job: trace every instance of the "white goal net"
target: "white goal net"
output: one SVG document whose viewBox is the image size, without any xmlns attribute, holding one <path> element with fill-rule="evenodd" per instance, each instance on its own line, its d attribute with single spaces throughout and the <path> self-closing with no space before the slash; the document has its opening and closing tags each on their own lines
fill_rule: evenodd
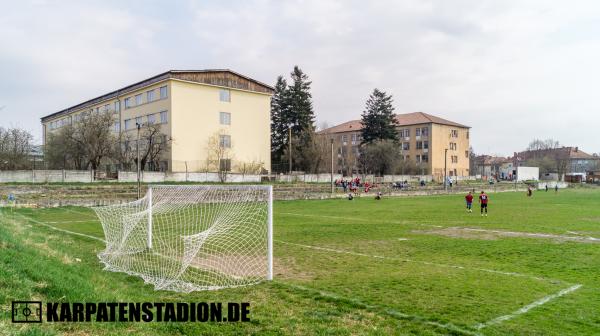
<svg viewBox="0 0 600 336">
<path fill-rule="evenodd" d="M 106 249 L 97 255 L 106 266 L 104 269 L 139 276 L 147 283 L 153 284 L 157 290 L 169 290 L 183 292 L 210 290 L 254 284 L 266 279 L 272 280 L 272 186 L 198 186 L 180 185 L 176 186 L 152 186 L 141 200 L 125 204 L 94 208 L 101 222 L 106 241 Z"/>
</svg>

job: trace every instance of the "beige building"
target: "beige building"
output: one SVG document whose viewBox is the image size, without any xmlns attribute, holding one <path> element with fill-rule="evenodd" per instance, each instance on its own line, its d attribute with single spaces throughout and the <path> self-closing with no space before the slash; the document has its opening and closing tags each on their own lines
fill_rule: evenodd
<svg viewBox="0 0 600 336">
<path fill-rule="evenodd" d="M 270 171 L 270 99 L 274 89 L 270 86 L 230 70 L 171 70 L 44 117 L 42 121 L 45 143 L 50 132 L 57 132 L 63 126 L 77 122 L 86 113 L 98 113 L 103 112 L 115 114 L 114 132 L 124 134 L 136 134 L 138 122 L 143 127 L 149 124 L 159 125 L 161 131 L 167 139 L 171 139 L 169 151 L 164 153 L 156 170 L 165 170 L 177 172 L 215 170 L 211 163 L 212 150 L 208 140 L 218 139 L 219 147 L 225 148 L 226 158 L 221 158 L 221 165 L 225 163 L 233 171 L 246 164 L 261 165 L 263 170 Z M 116 165 L 113 161 L 107 165 Z"/>
<path fill-rule="evenodd" d="M 399 141 L 399 150 L 403 160 L 412 160 L 417 164 L 419 174 L 429 174 L 440 178 L 444 176 L 445 159 L 448 176 L 469 176 L 469 133 L 470 127 L 422 112 L 397 114 Z M 320 131 L 320 134 L 334 139 L 334 148 L 337 152 L 337 160 L 334 159 L 334 170 L 345 175 L 355 174 L 359 172 L 358 157 L 360 144 L 362 140 L 361 131 L 363 126 L 360 120 L 354 120 Z"/>
</svg>

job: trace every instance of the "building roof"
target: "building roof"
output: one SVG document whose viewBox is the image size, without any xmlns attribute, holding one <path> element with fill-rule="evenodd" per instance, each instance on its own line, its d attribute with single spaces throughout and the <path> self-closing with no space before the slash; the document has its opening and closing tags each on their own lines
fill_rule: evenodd
<svg viewBox="0 0 600 336">
<path fill-rule="evenodd" d="M 177 79 L 193 81 L 211 85 L 224 86 L 236 89 L 255 91 L 263 93 L 272 94 L 275 89 L 271 86 L 228 69 L 206 69 L 204 70 L 170 70 L 138 82 L 100 96 L 83 102 L 60 111 L 48 115 L 41 118 L 42 122 L 54 117 L 64 114 L 68 114 L 74 111 L 79 110 L 106 100 L 113 99 L 120 96 L 167 79 Z M 224 75 L 229 75 L 240 78 L 246 81 L 233 80 L 224 76 L 218 76 L 219 74 Z M 204 79 L 198 80 L 197 75 L 204 75 Z M 215 76 L 208 77 L 212 74 Z"/>
<path fill-rule="evenodd" d="M 600 160 L 600 157 L 589 154 L 580 150 L 576 147 L 568 146 L 570 147 L 562 147 L 550 149 L 529 150 L 517 153 L 516 152 L 514 156 L 521 160 L 527 160 L 533 158 L 537 158 L 542 157 L 548 155 L 554 155 L 558 156 L 562 158 L 575 159 Z"/>
<path fill-rule="evenodd" d="M 423 112 L 412 112 L 414 113 L 397 114 L 395 115 L 399 126 L 407 126 L 412 125 L 433 123 L 438 124 L 453 126 L 464 128 L 469 128 L 471 127 L 454 122 Z M 360 131 L 363 127 L 361 120 L 352 120 L 317 132 L 322 134 L 339 133 L 353 131 Z"/>
</svg>

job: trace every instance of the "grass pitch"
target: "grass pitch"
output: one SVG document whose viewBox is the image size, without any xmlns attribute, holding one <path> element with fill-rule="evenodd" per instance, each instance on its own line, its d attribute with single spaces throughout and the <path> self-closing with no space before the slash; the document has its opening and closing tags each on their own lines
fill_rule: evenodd
<svg viewBox="0 0 600 336">
<path fill-rule="evenodd" d="M 382 199 L 378 201 L 371 198 L 275 202 L 275 280 L 250 287 L 186 294 L 156 291 L 137 277 L 103 271 L 96 255 L 103 247 L 102 241 L 66 232 L 74 232 L 102 239 L 104 233 L 91 209 L 71 207 L 48 209 L 3 209 L 0 218 L 0 303 L 3 307 L 0 322 L 0 334 L 39 335 L 101 335 L 296 334 L 379 335 L 402 334 L 429 335 L 600 335 L 600 190 L 537 191 L 531 199 L 520 193 L 490 194 L 489 217 L 481 217 L 475 204 L 473 213 L 465 213 L 463 195 Z M 10 323 L 10 301 L 27 299 L 55 302 L 165 302 L 225 302 L 246 301 L 251 303 L 251 323 L 97 323 L 18 325 Z"/>
</svg>

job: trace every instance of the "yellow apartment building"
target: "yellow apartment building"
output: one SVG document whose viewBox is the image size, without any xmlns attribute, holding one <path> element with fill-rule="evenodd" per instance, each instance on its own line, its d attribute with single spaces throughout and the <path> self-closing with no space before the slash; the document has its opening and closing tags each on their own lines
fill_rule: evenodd
<svg viewBox="0 0 600 336">
<path fill-rule="evenodd" d="M 469 133 L 470 127 L 432 115 L 421 112 L 413 113 L 397 114 L 396 119 L 399 125 L 398 130 L 398 136 L 399 140 L 398 149 L 403 160 L 413 160 L 421 169 L 420 173 L 432 175 L 439 179 L 444 176 L 445 161 L 448 176 L 469 176 Z M 345 175 L 351 175 L 359 172 L 358 158 L 360 145 L 362 140 L 362 125 L 361 120 L 352 120 L 320 131 L 319 134 L 334 139 L 334 148 L 337 152 L 337 160 L 334 159 L 334 170 Z"/>
<path fill-rule="evenodd" d="M 164 154 L 157 169 L 176 172 L 201 171 L 208 168 L 210 145 L 208 140 L 218 137 L 219 146 L 227 148 L 226 166 L 235 172 L 236 168 L 246 163 L 262 166 L 263 171 L 270 171 L 270 100 L 273 90 L 271 86 L 230 70 L 171 70 L 92 99 L 41 118 L 44 142 L 46 144 L 48 135 L 59 130 L 64 126 L 75 123 L 82 117 L 82 113 L 115 113 L 114 133 L 135 134 L 137 130 L 136 124 L 144 126 L 150 124 L 159 125 L 161 133 L 171 140 L 169 151 Z M 114 167 L 115 162 L 106 162 Z"/>
</svg>

